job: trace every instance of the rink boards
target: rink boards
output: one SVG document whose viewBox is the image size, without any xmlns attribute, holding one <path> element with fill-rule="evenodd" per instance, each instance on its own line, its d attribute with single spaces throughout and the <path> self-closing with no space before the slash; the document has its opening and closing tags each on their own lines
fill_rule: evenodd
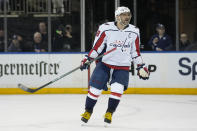
<svg viewBox="0 0 197 131">
<path fill-rule="evenodd" d="M 142 53 L 143 58 L 151 73 L 150 75 L 150 79 L 146 81 L 139 79 L 136 73 L 136 70 L 131 70 L 128 90 L 124 93 L 133 94 L 197 94 L 197 52 L 174 52 L 152 53 Z M 45 53 L 41 54 L 27 53 L 28 54 L 20 53 L 9 53 L 5 54 L 0 54 L 0 94 L 25 94 L 27 93 L 17 88 L 17 84 L 20 83 L 33 88 L 38 87 L 79 66 L 81 60 L 85 54 L 83 53 L 70 53 L 66 54 L 60 53 Z M 42 94 L 60 94 L 64 93 L 75 94 L 82 94 L 87 93 L 88 81 L 88 71 L 83 71 L 77 70 L 77 71 L 56 82 L 35 93 Z M 91 73 L 94 68 L 96 64 L 91 64 Z M 108 91 L 103 93 L 109 93 Z"/>
</svg>

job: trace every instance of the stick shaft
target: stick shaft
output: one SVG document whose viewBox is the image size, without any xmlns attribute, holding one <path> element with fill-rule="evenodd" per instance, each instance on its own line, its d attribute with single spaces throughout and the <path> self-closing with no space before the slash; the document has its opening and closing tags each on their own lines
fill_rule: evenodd
<svg viewBox="0 0 197 131">
<path fill-rule="evenodd" d="M 77 67 L 68 72 L 64 74 L 49 82 L 43 85 L 38 88 L 37 88 L 33 91 L 35 92 L 53 83 L 57 81 L 70 74 L 74 72 L 79 69 L 80 69 L 80 66 Z M 92 61 L 87 62 L 87 64 L 90 64 L 95 61 L 103 57 L 103 56 L 108 54 L 117 49 L 115 48 L 112 49 L 97 57 L 96 58 L 91 60 Z"/>
<path fill-rule="evenodd" d="M 79 69 L 80 69 L 80 65 L 79 67 L 77 67 L 74 69 L 64 74 L 59 77 L 58 77 L 55 79 L 47 83 L 36 89 L 34 90 L 37 91 L 55 82 L 70 74 L 74 72 Z"/>
</svg>

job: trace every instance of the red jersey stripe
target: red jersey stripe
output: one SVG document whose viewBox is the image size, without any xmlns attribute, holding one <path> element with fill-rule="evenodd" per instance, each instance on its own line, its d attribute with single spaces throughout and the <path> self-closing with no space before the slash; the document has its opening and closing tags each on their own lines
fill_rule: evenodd
<svg viewBox="0 0 197 131">
<path fill-rule="evenodd" d="M 88 56 L 90 57 L 90 56 L 93 51 L 93 49 L 89 52 Z"/>
<path fill-rule="evenodd" d="M 105 32 L 103 32 L 100 37 L 97 41 L 93 49 L 97 51 L 99 47 L 100 47 L 106 35 Z"/>
<path fill-rule="evenodd" d="M 138 35 L 135 41 L 136 51 L 138 56 L 140 56 L 140 51 L 139 42 L 139 38 Z"/>
</svg>

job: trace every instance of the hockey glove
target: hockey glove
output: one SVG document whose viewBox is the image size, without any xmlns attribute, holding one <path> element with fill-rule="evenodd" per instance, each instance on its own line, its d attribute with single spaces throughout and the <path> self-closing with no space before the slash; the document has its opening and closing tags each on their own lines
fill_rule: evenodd
<svg viewBox="0 0 197 131">
<path fill-rule="evenodd" d="M 92 59 L 87 55 L 85 55 L 85 57 L 81 62 L 81 63 L 80 67 L 81 71 L 85 69 L 88 69 L 90 65 L 91 64 L 86 63 Z"/>
<path fill-rule="evenodd" d="M 139 64 L 137 68 L 136 68 L 138 72 L 137 75 L 138 75 L 140 79 L 146 80 L 150 79 L 149 78 L 150 73 L 145 65 L 146 64 L 141 64 L 140 66 Z"/>
</svg>

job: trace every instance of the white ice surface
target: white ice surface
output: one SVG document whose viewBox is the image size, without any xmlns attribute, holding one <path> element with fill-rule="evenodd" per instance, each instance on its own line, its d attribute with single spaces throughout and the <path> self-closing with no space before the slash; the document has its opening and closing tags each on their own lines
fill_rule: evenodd
<svg viewBox="0 0 197 131">
<path fill-rule="evenodd" d="M 108 95 L 102 95 L 99 100 L 95 107 L 94 113 L 86 126 L 81 126 L 80 116 L 84 111 L 84 106 L 86 95 L 0 95 L 0 131 L 197 131 L 197 96 L 177 95 L 124 95 L 117 110 L 114 114 L 112 123 L 108 128 L 104 127 L 103 116 L 105 112 L 107 107 Z"/>
</svg>

